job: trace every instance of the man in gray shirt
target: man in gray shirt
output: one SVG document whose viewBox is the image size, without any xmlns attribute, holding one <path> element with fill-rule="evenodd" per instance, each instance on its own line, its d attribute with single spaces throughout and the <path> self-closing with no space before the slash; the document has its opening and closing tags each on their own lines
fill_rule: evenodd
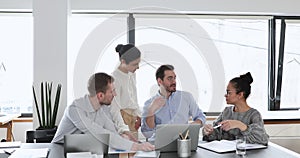
<svg viewBox="0 0 300 158">
<path fill-rule="evenodd" d="M 133 142 L 120 136 L 117 131 L 116 126 L 113 121 L 108 109 L 107 106 L 110 105 L 115 95 L 115 89 L 113 84 L 114 78 L 104 73 L 96 73 L 90 77 L 88 84 L 89 95 L 85 95 L 84 97 L 77 99 L 69 106 L 66 109 L 63 117 L 58 127 L 58 129 L 52 141 L 52 142 L 57 143 L 64 143 L 64 135 L 71 134 L 85 133 L 93 135 L 97 139 L 97 134 L 101 134 L 106 133 L 110 134 L 110 139 L 109 146 L 115 148 L 125 150 L 131 150 L 135 151 L 140 150 L 147 151 L 154 150 L 154 146 L 146 142 L 144 143 L 139 143 Z"/>
</svg>

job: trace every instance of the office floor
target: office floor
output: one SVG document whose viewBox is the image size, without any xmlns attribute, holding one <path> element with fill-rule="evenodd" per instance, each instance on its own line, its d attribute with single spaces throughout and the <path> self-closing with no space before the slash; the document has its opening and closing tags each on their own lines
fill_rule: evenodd
<svg viewBox="0 0 300 158">
<path fill-rule="evenodd" d="M 300 143 L 300 137 L 271 137 L 270 140 L 272 142 L 279 145 L 289 149 L 296 152 L 300 154 L 300 147 L 299 149 Z"/>
</svg>

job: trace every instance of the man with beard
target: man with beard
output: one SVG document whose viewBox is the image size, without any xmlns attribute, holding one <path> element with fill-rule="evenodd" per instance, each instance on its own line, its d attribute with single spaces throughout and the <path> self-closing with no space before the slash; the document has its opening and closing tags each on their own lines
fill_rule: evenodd
<svg viewBox="0 0 300 158">
<path fill-rule="evenodd" d="M 154 137 L 153 133 L 155 132 L 155 129 L 158 124 L 185 124 L 189 123 L 189 119 L 192 118 L 192 124 L 198 124 L 202 125 L 205 124 L 206 119 L 204 114 L 197 104 L 191 93 L 183 91 L 176 91 L 176 75 L 174 71 L 174 67 L 171 65 L 162 65 L 157 69 L 156 74 L 156 79 L 158 84 L 160 88 L 157 94 L 150 99 L 146 101 L 144 106 L 143 113 L 142 124 L 141 129 L 145 137 L 148 138 Z"/>
<path fill-rule="evenodd" d="M 154 146 L 147 142 L 141 143 L 133 142 L 120 136 L 117 131 L 116 126 L 112 120 L 111 114 L 108 108 L 116 94 L 113 82 L 114 81 L 113 77 L 104 73 L 96 73 L 89 78 L 88 85 L 88 94 L 81 98 L 75 100 L 71 105 L 66 108 L 64 115 L 58 127 L 58 129 L 52 141 L 54 143 L 64 143 L 64 135 L 73 134 L 82 134 L 80 133 L 90 134 L 100 141 L 102 140 L 96 136 L 99 134 L 110 134 L 109 146 L 115 148 L 125 150 L 131 150 L 135 151 L 140 150 L 147 151 L 154 150 Z"/>
</svg>

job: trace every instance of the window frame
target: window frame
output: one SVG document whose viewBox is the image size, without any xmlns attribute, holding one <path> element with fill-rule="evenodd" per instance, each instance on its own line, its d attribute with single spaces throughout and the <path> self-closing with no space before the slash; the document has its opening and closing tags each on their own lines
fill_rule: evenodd
<svg viewBox="0 0 300 158">
<path fill-rule="evenodd" d="M 285 20 L 300 20 L 300 16 L 273 16 L 273 18 L 269 20 L 269 48 L 268 46 L 269 54 L 269 64 L 268 62 L 269 67 L 268 71 L 269 79 L 268 86 L 269 84 L 268 105 L 268 110 L 271 111 L 281 111 L 292 110 L 296 111 L 300 110 L 300 107 L 292 108 L 289 107 L 285 108 L 281 107 L 281 96 L 282 86 L 283 68 L 284 70 L 283 64 L 285 52 L 285 42 L 286 28 L 286 24 Z M 279 42 L 279 47 L 278 54 L 276 54 L 276 35 L 277 29 L 276 24 L 277 20 L 281 22 Z M 276 55 L 278 55 L 278 60 L 276 65 L 276 63 Z M 276 66 L 277 68 L 277 76 L 276 73 Z M 274 82 L 277 81 L 276 83 Z"/>
</svg>

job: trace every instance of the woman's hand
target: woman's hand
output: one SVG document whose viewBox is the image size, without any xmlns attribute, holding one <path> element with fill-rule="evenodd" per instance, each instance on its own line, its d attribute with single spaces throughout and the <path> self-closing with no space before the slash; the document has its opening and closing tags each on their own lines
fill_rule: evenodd
<svg viewBox="0 0 300 158">
<path fill-rule="evenodd" d="M 203 134 L 206 135 L 210 135 L 213 131 L 213 126 L 210 124 L 205 124 L 203 128 Z"/>
<path fill-rule="evenodd" d="M 135 129 L 138 130 L 141 125 L 141 118 L 137 116 L 135 124 Z"/>
<path fill-rule="evenodd" d="M 242 131 L 245 131 L 247 129 L 247 125 L 246 125 L 242 122 L 238 120 L 226 120 L 221 122 L 222 126 L 221 125 L 222 130 L 223 130 L 227 131 L 231 129 L 238 128 Z"/>
</svg>

